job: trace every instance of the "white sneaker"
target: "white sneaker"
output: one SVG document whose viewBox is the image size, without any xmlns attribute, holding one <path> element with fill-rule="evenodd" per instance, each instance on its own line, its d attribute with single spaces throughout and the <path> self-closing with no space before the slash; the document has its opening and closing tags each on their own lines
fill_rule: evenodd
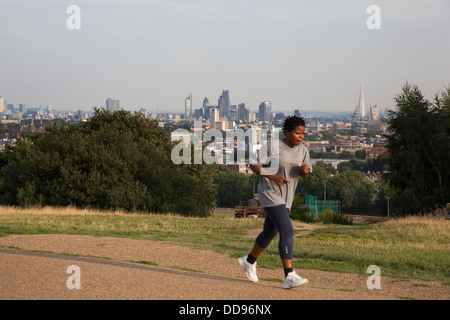
<svg viewBox="0 0 450 320">
<path fill-rule="evenodd" d="M 291 288 L 296 287 L 303 284 L 308 282 L 308 280 L 301 277 L 297 275 L 295 271 L 291 271 L 293 272 L 288 273 L 287 277 L 285 278 L 283 288 L 287 289 Z"/>
<path fill-rule="evenodd" d="M 240 258 L 239 257 L 238 261 L 242 268 L 245 270 L 247 278 L 251 281 L 253 282 L 257 282 L 258 280 L 258 278 L 256 274 L 256 267 L 257 263 L 256 260 L 254 264 L 247 263 L 247 256 L 245 256 Z"/>
</svg>

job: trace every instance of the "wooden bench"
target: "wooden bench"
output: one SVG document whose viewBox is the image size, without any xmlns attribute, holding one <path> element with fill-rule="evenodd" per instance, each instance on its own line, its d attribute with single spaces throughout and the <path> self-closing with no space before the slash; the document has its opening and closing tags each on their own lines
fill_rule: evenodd
<svg viewBox="0 0 450 320">
<path fill-rule="evenodd" d="M 255 217 L 261 217 L 265 215 L 265 212 L 263 208 L 259 206 L 235 206 L 235 216 L 236 218 Z"/>
</svg>

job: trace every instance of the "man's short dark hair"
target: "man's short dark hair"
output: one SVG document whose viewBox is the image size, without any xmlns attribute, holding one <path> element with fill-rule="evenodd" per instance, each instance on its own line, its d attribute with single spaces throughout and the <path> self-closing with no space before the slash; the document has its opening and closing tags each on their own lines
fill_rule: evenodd
<svg viewBox="0 0 450 320">
<path fill-rule="evenodd" d="M 286 118 L 283 124 L 283 132 L 289 131 L 289 132 L 293 131 L 296 127 L 301 126 L 305 127 L 305 122 L 303 118 L 293 115 L 295 116 L 290 116 Z"/>
</svg>

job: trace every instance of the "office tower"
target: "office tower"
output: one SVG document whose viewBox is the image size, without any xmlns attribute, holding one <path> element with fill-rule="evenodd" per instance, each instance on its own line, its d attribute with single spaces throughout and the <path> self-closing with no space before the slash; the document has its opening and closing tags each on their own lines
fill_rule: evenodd
<svg viewBox="0 0 450 320">
<path fill-rule="evenodd" d="M 230 103 L 229 92 L 228 90 L 223 90 L 222 94 L 219 98 L 218 103 L 219 113 L 219 117 L 226 117 L 228 116 L 228 112 L 230 107 Z"/>
<path fill-rule="evenodd" d="M 236 105 L 231 105 L 229 109 L 228 110 L 228 114 L 227 116 L 228 120 L 232 120 L 234 121 L 238 120 L 238 110 Z"/>
<path fill-rule="evenodd" d="M 19 104 L 19 112 L 23 114 L 26 114 L 27 112 L 27 108 L 26 104 Z"/>
<path fill-rule="evenodd" d="M 195 109 L 194 112 L 194 117 L 197 119 L 204 118 L 205 114 L 204 116 L 204 109 L 202 108 L 198 108 L 200 109 Z"/>
<path fill-rule="evenodd" d="M 264 102 L 266 105 L 266 111 L 267 113 L 271 113 L 272 111 L 272 102 L 270 101 L 266 98 Z"/>
<path fill-rule="evenodd" d="M 6 99 L 0 96 L 0 113 L 5 111 L 6 109 Z"/>
<path fill-rule="evenodd" d="M 264 102 L 261 102 L 259 106 L 259 108 L 258 117 L 259 121 L 264 121 L 264 120 L 266 117 L 266 106 Z"/>
<path fill-rule="evenodd" d="M 217 106 L 213 105 L 210 105 L 206 107 L 205 111 L 205 115 L 208 121 L 209 119 L 210 121 L 211 110 L 214 109 L 218 109 Z"/>
<path fill-rule="evenodd" d="M 191 117 L 192 113 L 192 94 L 189 94 L 189 96 L 185 98 L 185 118 L 187 118 Z"/>
<path fill-rule="evenodd" d="M 244 121 L 248 121 L 248 119 L 246 117 L 246 112 L 247 108 L 246 110 L 245 105 L 246 104 L 242 103 L 238 105 L 238 120 Z"/>
<path fill-rule="evenodd" d="M 359 102 L 354 112 L 353 116 L 353 120 L 364 120 L 366 117 L 365 110 L 364 97 L 363 84 L 361 84 L 360 91 Z"/>
<path fill-rule="evenodd" d="M 207 109 L 207 108 L 209 105 L 209 101 L 207 97 L 205 97 L 203 101 L 202 107 L 205 109 Z"/>
<path fill-rule="evenodd" d="M 286 113 L 282 112 L 279 112 L 275 114 L 275 120 L 279 120 L 283 121 L 287 116 Z"/>
<path fill-rule="evenodd" d="M 120 101 L 115 99 L 109 98 L 106 101 L 106 111 L 108 111 L 112 113 L 116 111 L 120 110 Z"/>
<path fill-rule="evenodd" d="M 210 109 L 210 119 L 211 123 L 216 122 L 220 121 L 219 120 L 219 116 L 220 112 L 219 109 L 215 108 L 211 108 L 213 109 Z"/>
<path fill-rule="evenodd" d="M 260 103 L 259 108 L 259 121 L 270 121 L 270 112 L 272 109 L 272 104 L 270 101 L 266 99 L 266 100 Z"/>
<path fill-rule="evenodd" d="M 209 119 L 209 113 L 210 115 L 209 107 L 210 107 L 208 98 L 206 96 L 203 101 L 202 108 L 202 112 L 203 116 L 206 120 Z"/>
<path fill-rule="evenodd" d="M 209 114 L 210 122 L 210 128 L 216 128 L 220 122 L 219 119 L 219 113 L 220 113 L 218 108 L 211 108 L 210 111 L 210 116 Z"/>
<path fill-rule="evenodd" d="M 379 108 L 377 104 L 374 104 L 376 105 L 370 107 L 370 116 L 372 120 L 379 120 L 380 118 L 379 112 Z"/>
</svg>

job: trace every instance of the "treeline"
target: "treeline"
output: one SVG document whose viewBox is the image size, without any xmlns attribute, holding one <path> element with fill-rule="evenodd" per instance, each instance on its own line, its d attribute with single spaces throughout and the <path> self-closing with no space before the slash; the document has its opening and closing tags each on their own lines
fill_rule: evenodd
<svg viewBox="0 0 450 320">
<path fill-rule="evenodd" d="M 351 170 L 359 171 L 364 173 L 371 172 L 378 172 L 382 173 L 384 171 L 388 170 L 388 166 L 383 162 L 383 156 L 379 156 L 376 160 L 371 158 L 363 161 L 354 159 L 344 162 L 342 162 L 337 165 L 337 170 L 332 167 L 328 167 L 324 162 L 320 160 L 316 162 L 315 167 L 321 167 L 327 171 L 327 173 L 331 173 L 333 174 L 338 173 L 342 173 L 346 171 L 353 171 Z"/>
<path fill-rule="evenodd" d="M 16 146 L 0 153 L 0 204 L 26 207 L 35 206 L 71 206 L 104 210 L 122 210 L 130 212 L 148 212 L 167 213 L 171 212 L 185 215 L 208 216 L 214 204 L 216 191 L 214 183 L 215 171 L 212 166 L 202 165 L 174 165 L 171 159 L 171 152 L 173 145 L 166 130 L 158 127 L 157 123 L 137 113 L 133 115 L 129 112 L 121 110 L 112 114 L 102 109 L 95 109 L 95 114 L 90 121 L 77 125 L 55 124 L 43 133 L 25 139 L 21 139 Z"/>
<path fill-rule="evenodd" d="M 310 157 L 313 159 L 356 159 L 356 157 L 354 153 L 347 151 L 343 151 L 339 153 L 327 152 L 318 152 L 310 150 Z"/>
</svg>

